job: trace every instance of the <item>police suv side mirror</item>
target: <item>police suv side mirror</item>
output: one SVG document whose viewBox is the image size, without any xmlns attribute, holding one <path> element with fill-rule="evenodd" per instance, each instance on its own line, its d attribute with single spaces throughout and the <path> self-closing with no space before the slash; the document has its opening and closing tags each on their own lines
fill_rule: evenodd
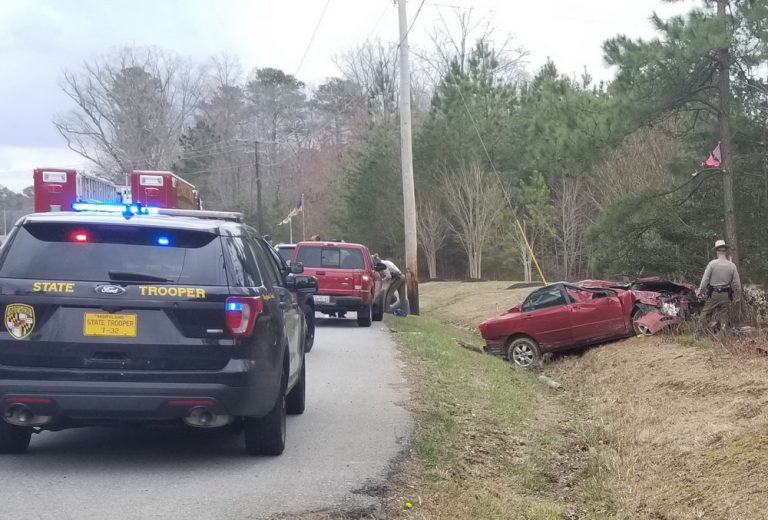
<svg viewBox="0 0 768 520">
<path fill-rule="evenodd" d="M 300 274 L 304 272 L 304 268 L 302 263 L 300 262 L 296 262 L 289 265 L 291 273 L 296 274 Z"/>
<path fill-rule="evenodd" d="M 385 264 L 381 262 L 377 262 L 374 266 L 374 270 L 381 272 L 388 270 L 388 268 Z"/>
</svg>

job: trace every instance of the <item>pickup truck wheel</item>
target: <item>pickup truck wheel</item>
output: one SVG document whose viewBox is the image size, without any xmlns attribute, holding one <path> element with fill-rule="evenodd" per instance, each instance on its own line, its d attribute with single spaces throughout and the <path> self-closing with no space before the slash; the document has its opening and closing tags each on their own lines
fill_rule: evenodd
<svg viewBox="0 0 768 520">
<path fill-rule="evenodd" d="M 370 304 L 365 307 L 357 312 L 357 322 L 359 326 L 364 327 L 370 327 L 372 322 L 372 305 Z"/>
<path fill-rule="evenodd" d="M 523 368 L 529 368 L 539 363 L 541 356 L 540 350 L 536 342 L 532 339 L 528 337 L 519 337 L 511 340 L 508 345 L 507 350 L 507 359 L 514 364 Z"/>
<path fill-rule="evenodd" d="M 379 322 L 383 320 L 385 299 L 383 295 L 379 300 L 379 303 L 375 307 L 372 314 L 372 321 Z"/>
<path fill-rule="evenodd" d="M 298 415 L 303 413 L 305 409 L 306 378 L 305 371 L 306 360 L 303 360 L 300 376 L 298 381 L 288 394 L 286 404 L 287 414 L 294 415 Z"/>
<path fill-rule="evenodd" d="M 276 403 L 266 416 L 259 418 L 248 417 L 243 420 L 246 452 L 251 455 L 277 456 L 283 453 L 286 440 L 286 395 L 282 389 Z"/>
<path fill-rule="evenodd" d="M 11 425 L 0 419 L 0 454 L 19 454 L 26 451 L 30 442 L 32 432 L 31 428 L 27 428 Z"/>
</svg>

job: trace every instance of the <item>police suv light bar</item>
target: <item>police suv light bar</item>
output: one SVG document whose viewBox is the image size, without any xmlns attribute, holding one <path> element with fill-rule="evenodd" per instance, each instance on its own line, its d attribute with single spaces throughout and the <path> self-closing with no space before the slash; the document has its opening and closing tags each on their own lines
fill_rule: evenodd
<svg viewBox="0 0 768 520">
<path fill-rule="evenodd" d="M 150 206 L 144 206 L 138 203 L 128 204 L 84 202 L 74 202 L 72 206 L 73 211 L 82 212 L 92 212 L 115 213 L 121 214 L 127 218 L 130 218 L 135 215 L 153 215 L 180 216 L 213 219 L 226 220 L 240 222 L 244 221 L 242 213 L 217 211 L 177 209 L 171 208 L 161 208 Z"/>
</svg>

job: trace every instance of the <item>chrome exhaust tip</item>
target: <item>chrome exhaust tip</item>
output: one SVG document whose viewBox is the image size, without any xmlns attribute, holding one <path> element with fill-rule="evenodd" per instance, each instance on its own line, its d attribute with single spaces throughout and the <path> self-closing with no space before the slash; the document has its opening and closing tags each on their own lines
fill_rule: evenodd
<svg viewBox="0 0 768 520">
<path fill-rule="evenodd" d="M 53 418 L 52 416 L 47 416 L 35 415 L 29 408 L 22 404 L 12 404 L 5 413 L 4 420 L 11 425 L 29 427 L 41 426 L 51 422 Z"/>
<path fill-rule="evenodd" d="M 200 428 L 214 428 L 224 426 L 230 423 L 232 420 L 231 416 L 227 415 L 219 415 L 212 412 L 206 407 L 200 406 L 191 409 L 188 415 L 184 419 L 185 423 L 190 426 Z"/>
</svg>

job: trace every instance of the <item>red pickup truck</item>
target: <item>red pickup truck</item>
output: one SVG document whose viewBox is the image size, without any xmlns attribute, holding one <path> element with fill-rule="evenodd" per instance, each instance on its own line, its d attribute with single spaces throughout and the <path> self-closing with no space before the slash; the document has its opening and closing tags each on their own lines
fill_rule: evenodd
<svg viewBox="0 0 768 520">
<path fill-rule="evenodd" d="M 292 265 L 299 263 L 304 267 L 304 274 L 314 276 L 317 280 L 318 287 L 314 297 L 315 310 L 331 316 L 336 315 L 343 316 L 347 311 L 356 312 L 358 325 L 364 327 L 369 327 L 372 321 L 382 321 L 389 281 L 379 274 L 387 269 L 384 264 L 373 264 L 370 252 L 364 245 L 344 242 L 316 242 L 308 241 L 298 243 L 295 248 L 291 260 Z"/>
</svg>

